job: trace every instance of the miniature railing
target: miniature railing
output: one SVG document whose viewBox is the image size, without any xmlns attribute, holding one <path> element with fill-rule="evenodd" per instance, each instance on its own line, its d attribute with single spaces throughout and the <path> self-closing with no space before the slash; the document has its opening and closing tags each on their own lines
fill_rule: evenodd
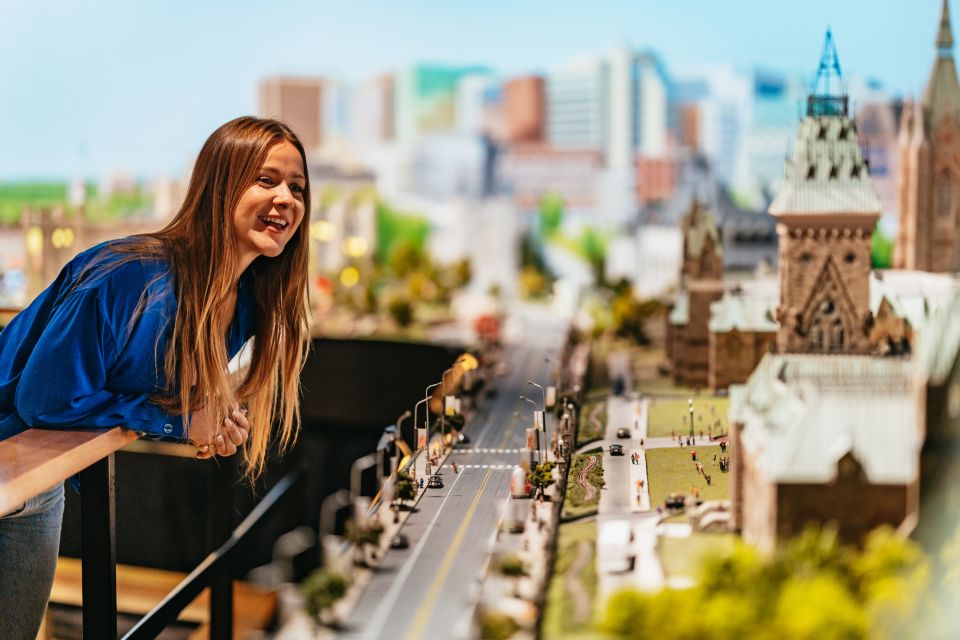
<svg viewBox="0 0 960 640">
<path fill-rule="evenodd" d="M 124 636 L 124 640 L 136 640 L 155 637 L 169 625 L 175 622 L 180 614 L 205 588 L 210 587 L 210 639 L 228 639 L 233 637 L 233 570 L 235 561 L 242 551 L 244 542 L 248 540 L 259 523 L 266 521 L 281 503 L 284 497 L 306 477 L 304 468 L 301 464 L 289 472 L 275 485 L 233 532 L 224 544 L 205 558 L 167 597 L 145 616 Z"/>
<path fill-rule="evenodd" d="M 83 636 L 89 638 L 117 638 L 117 601 L 115 539 L 114 452 L 137 440 L 135 432 L 118 427 L 107 430 L 51 430 L 31 429 L 0 442 L 0 514 L 14 510 L 31 498 L 77 474 L 80 479 Z M 277 483 L 217 550 L 212 553 L 152 610 L 138 622 L 124 638 L 153 638 L 177 619 L 180 613 L 206 588 L 210 587 L 210 638 L 229 639 L 233 634 L 233 570 L 240 552 L 256 526 L 270 516 L 282 500 L 305 476 L 303 468 L 298 466 Z M 222 513 L 210 521 L 211 537 L 225 524 L 226 516 Z M 226 488 L 213 483 L 210 490 Z"/>
</svg>

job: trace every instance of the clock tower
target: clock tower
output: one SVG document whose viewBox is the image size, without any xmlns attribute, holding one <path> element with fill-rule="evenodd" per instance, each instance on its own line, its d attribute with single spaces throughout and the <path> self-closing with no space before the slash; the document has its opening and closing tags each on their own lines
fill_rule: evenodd
<svg viewBox="0 0 960 640">
<path fill-rule="evenodd" d="M 778 351 L 797 353 L 864 354 L 870 351 L 868 332 L 871 320 L 869 309 L 869 276 L 871 269 L 871 237 L 881 211 L 881 204 L 872 184 L 857 139 L 856 127 L 848 112 L 848 99 L 831 33 L 828 31 L 816 81 L 807 103 L 806 116 L 800 123 L 793 154 L 786 164 L 784 184 L 768 210 L 777 220 L 779 248 L 780 303 L 777 314 L 780 325 L 777 340 Z"/>
</svg>

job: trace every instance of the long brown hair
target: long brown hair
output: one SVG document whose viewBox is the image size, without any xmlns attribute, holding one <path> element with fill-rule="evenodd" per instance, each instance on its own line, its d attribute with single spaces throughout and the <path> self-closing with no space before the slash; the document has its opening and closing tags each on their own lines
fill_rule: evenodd
<svg viewBox="0 0 960 640">
<path fill-rule="evenodd" d="M 241 117 L 220 126 L 205 142 L 196 161 L 183 204 L 170 222 L 158 232 L 139 235 L 111 246 L 113 252 L 124 254 L 118 262 L 147 257 L 163 258 L 169 262 L 176 288 L 177 312 L 164 359 L 166 389 L 154 400 L 170 413 L 183 414 L 187 425 L 189 411 L 205 408 L 219 426 L 235 407 L 246 406 L 251 429 L 243 450 L 244 476 L 252 482 L 263 470 L 275 422 L 281 452 L 287 450 L 295 439 L 299 425 L 299 378 L 309 345 L 307 291 L 310 191 L 305 154 L 301 142 L 289 127 L 276 120 Z M 271 147 L 282 142 L 290 142 L 301 154 L 306 182 L 303 190 L 304 218 L 281 254 L 274 258 L 260 256 L 251 264 L 256 312 L 253 355 L 249 369 L 239 388 L 233 390 L 227 371 L 228 361 L 224 337 L 228 328 L 218 312 L 235 288 L 240 252 L 232 217 L 242 194 L 254 183 Z"/>
</svg>

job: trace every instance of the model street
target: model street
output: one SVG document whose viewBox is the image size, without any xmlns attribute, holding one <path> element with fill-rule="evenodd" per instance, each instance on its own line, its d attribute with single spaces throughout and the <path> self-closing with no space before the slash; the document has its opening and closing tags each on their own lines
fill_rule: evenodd
<svg viewBox="0 0 960 640">
<path fill-rule="evenodd" d="M 481 576 L 508 500 L 511 471 L 521 460 L 521 451 L 526 445 L 526 428 L 532 426 L 532 405 L 520 399 L 521 394 L 540 400 L 539 391 L 527 383 L 528 379 L 547 387 L 565 328 L 561 322 L 544 312 L 521 312 L 514 343 L 504 345 L 505 374 L 494 380 L 496 396 L 487 400 L 466 425 L 465 431 L 472 443 L 457 447 L 441 469 L 445 487 L 427 491 L 402 529 L 412 543 L 409 549 L 391 551 L 384 557 L 337 637 L 350 638 L 459 638 L 467 636 L 476 598 L 476 581 Z M 510 516 L 527 518 L 530 500 L 512 500 Z M 548 419 L 548 435 L 552 435 L 553 419 Z M 449 463 L 456 462 L 460 472 L 455 474 Z M 540 446 L 548 448 L 543 438 Z"/>
</svg>

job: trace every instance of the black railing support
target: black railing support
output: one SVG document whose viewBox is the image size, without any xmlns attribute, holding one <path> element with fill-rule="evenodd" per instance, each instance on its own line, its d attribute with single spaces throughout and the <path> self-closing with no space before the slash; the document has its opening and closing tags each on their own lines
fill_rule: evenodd
<svg viewBox="0 0 960 640">
<path fill-rule="evenodd" d="M 82 601 L 83 605 L 82 622 L 84 638 L 117 638 L 117 608 L 116 585 L 114 473 L 114 456 L 111 454 L 80 472 L 81 500 Z"/>
<path fill-rule="evenodd" d="M 124 640 L 138 640 L 154 638 L 175 621 L 182 610 L 207 586 L 211 586 L 211 638 L 230 638 L 232 629 L 232 581 L 236 556 L 242 551 L 243 543 L 249 540 L 254 527 L 266 521 L 285 497 L 305 476 L 305 466 L 299 465 L 277 482 L 265 496 L 233 531 L 227 540 L 215 551 L 209 555 L 172 591 L 150 612 L 145 616 L 124 636 Z M 217 629 L 213 616 L 226 614 L 230 625 L 225 636 L 217 635 L 224 632 Z M 222 596 L 230 599 L 225 606 L 229 609 L 215 607 L 214 602 Z M 222 579 L 229 584 L 228 588 L 220 590 L 220 596 L 216 585 Z"/>
<path fill-rule="evenodd" d="M 208 546 L 212 553 L 229 539 L 233 530 L 235 517 L 234 500 L 234 480 L 236 476 L 236 463 L 235 456 L 220 459 L 220 465 L 210 473 L 208 484 Z M 228 565 L 216 571 L 210 583 L 210 640 L 230 640 L 233 636 L 233 577 Z"/>
</svg>

